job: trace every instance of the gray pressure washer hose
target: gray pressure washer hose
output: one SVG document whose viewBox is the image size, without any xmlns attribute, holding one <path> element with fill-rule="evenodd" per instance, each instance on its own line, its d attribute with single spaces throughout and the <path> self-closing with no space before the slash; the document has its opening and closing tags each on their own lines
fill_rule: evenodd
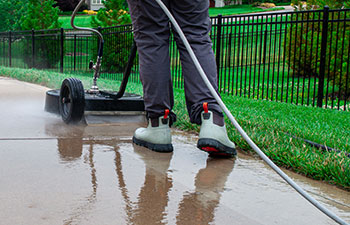
<svg viewBox="0 0 350 225">
<path fill-rule="evenodd" d="M 168 9 L 161 0 L 155 0 L 159 5 L 170 20 L 174 26 L 185 46 L 199 73 L 217 102 L 223 110 L 237 130 L 248 143 L 261 158 L 276 172 L 290 185 L 306 199 L 312 204 L 325 214 L 338 223 L 344 225 L 348 225 L 345 221 L 329 210 L 322 205 L 316 200 L 308 194 L 297 184 L 290 178 L 278 167 L 268 158 L 250 138 L 237 122 L 231 113 L 227 108 L 211 84 L 201 66 L 190 45 L 188 41 L 177 22 Z"/>
<path fill-rule="evenodd" d="M 74 24 L 74 20 L 78 12 L 81 7 L 85 2 L 84 0 L 81 0 L 75 8 L 72 14 L 71 19 L 71 27 L 72 25 L 73 29 L 78 30 L 92 32 L 98 35 L 99 40 L 98 53 L 96 64 L 92 65 L 92 70 L 93 68 L 95 72 L 94 73 L 93 84 L 90 90 L 89 91 L 96 94 L 97 93 L 99 93 L 99 90 L 97 84 L 97 79 L 99 78 L 100 74 L 101 65 L 102 61 L 103 50 L 104 40 L 103 36 L 98 30 L 90 28 L 84 27 L 79 27 Z"/>
</svg>

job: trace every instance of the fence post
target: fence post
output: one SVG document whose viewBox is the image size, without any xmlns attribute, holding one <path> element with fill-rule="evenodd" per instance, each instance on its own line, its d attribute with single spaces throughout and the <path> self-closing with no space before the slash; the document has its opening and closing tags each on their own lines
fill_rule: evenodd
<svg viewBox="0 0 350 225">
<path fill-rule="evenodd" d="M 222 30 L 222 15 L 218 15 L 217 20 L 217 28 L 216 45 L 216 56 L 217 74 L 217 82 L 219 86 L 219 76 L 220 64 L 221 48 Z"/>
<path fill-rule="evenodd" d="M 322 32 L 321 49 L 321 57 L 320 61 L 319 78 L 318 90 L 317 103 L 317 107 L 322 107 L 323 105 L 323 95 L 325 71 L 326 63 L 326 56 L 327 44 L 328 32 L 329 12 L 329 8 L 330 7 L 326 6 L 324 7 L 323 16 Z"/>
<path fill-rule="evenodd" d="M 60 73 L 63 73 L 64 59 L 64 28 L 61 28 L 60 31 Z"/>
<path fill-rule="evenodd" d="M 264 33 L 264 41 L 263 56 L 263 66 L 265 66 L 266 62 L 267 46 L 267 42 L 268 32 L 267 27 Z"/>
<path fill-rule="evenodd" d="M 35 32 L 33 28 L 32 30 L 32 68 L 34 68 L 35 62 Z"/>
<path fill-rule="evenodd" d="M 11 51 L 12 46 L 11 48 L 12 42 L 12 33 L 13 32 L 9 31 L 9 48 L 8 52 L 9 60 L 9 67 L 12 67 L 12 49 Z"/>
</svg>

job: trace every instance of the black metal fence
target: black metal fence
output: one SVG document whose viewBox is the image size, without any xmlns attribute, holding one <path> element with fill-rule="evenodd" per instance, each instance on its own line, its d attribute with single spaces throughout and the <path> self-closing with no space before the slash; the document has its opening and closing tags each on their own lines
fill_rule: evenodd
<svg viewBox="0 0 350 225">
<path fill-rule="evenodd" d="M 219 89 L 222 94 L 242 96 L 251 98 L 330 108 L 335 108 L 349 111 L 350 103 L 350 9 L 332 10 L 325 8 L 324 10 L 259 14 L 232 16 L 220 16 L 211 18 L 212 24 L 211 38 L 213 42 L 213 49 L 216 55 Z M 90 33 L 73 31 L 68 29 L 58 30 L 22 31 L 0 33 L 0 65 L 24 68 L 36 68 L 69 73 L 91 74 L 88 70 L 89 61 L 97 58 L 97 38 Z M 130 25 L 99 29 L 105 36 L 105 52 L 103 61 L 102 78 L 121 80 L 123 68 L 126 62 L 132 42 L 132 29 Z M 183 80 L 180 61 L 175 42 L 171 37 L 170 46 L 172 76 L 175 88 L 183 88 Z M 139 82 L 138 69 L 138 64 L 136 61 L 130 81 Z"/>
</svg>

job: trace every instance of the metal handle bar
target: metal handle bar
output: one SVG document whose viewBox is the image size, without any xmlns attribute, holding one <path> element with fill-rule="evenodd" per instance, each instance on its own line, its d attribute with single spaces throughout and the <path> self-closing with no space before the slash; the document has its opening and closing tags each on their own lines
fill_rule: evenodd
<svg viewBox="0 0 350 225">
<path fill-rule="evenodd" d="M 74 20 L 76 16 L 77 13 L 81 7 L 85 0 L 81 0 L 76 7 L 73 12 L 71 18 L 71 26 L 76 30 L 89 31 L 94 33 L 98 35 L 100 42 L 101 43 L 103 43 L 104 42 L 103 35 L 98 31 L 94 29 L 85 27 L 79 27 L 75 25 L 74 24 Z"/>
<path fill-rule="evenodd" d="M 97 60 L 95 65 L 93 65 L 94 73 L 93 84 L 90 90 L 91 93 L 95 93 L 95 94 L 99 93 L 99 90 L 97 84 L 97 78 L 98 80 L 100 74 L 101 64 L 102 59 L 103 51 L 104 40 L 102 34 L 98 31 L 94 29 L 85 27 L 79 27 L 74 25 L 74 20 L 78 11 L 81 7 L 84 2 L 84 0 L 81 0 L 76 7 L 73 12 L 71 18 L 71 25 L 75 30 L 79 30 L 92 32 L 98 35 L 99 39 L 98 54 Z"/>
</svg>

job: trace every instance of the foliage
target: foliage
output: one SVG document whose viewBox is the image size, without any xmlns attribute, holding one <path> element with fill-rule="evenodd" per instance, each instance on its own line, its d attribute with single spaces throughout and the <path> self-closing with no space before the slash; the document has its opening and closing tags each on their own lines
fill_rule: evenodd
<svg viewBox="0 0 350 225">
<path fill-rule="evenodd" d="M 349 5 L 350 1 L 348 0 L 311 0 L 309 4 L 313 5 L 317 5 L 322 8 L 323 8 L 327 5 L 328 6 L 332 9 L 338 9 L 343 7 L 344 6 Z"/>
<path fill-rule="evenodd" d="M 56 2 L 53 0 L 29 0 L 27 5 L 26 12 L 21 18 L 20 22 L 22 30 L 39 30 L 58 29 L 61 25 L 58 20 L 59 9 L 53 6 Z M 53 68 L 57 64 L 59 60 L 58 56 L 60 52 L 59 43 L 60 43 L 59 38 L 47 37 L 43 35 L 39 37 L 35 36 L 34 43 L 34 53 L 35 57 L 33 66 L 32 53 L 32 41 L 31 37 L 27 37 L 24 41 L 26 46 L 25 50 L 25 54 L 24 58 L 28 66 L 38 68 Z M 58 31 L 50 30 L 52 31 L 41 31 L 40 34 L 55 33 Z"/>
<path fill-rule="evenodd" d="M 19 21 L 21 17 L 26 6 L 27 1 L 21 0 L 0 0 L 0 14 L 2 18 L 2 22 L 0 24 L 0 31 L 3 31 L 16 30 L 20 28 Z"/>
<path fill-rule="evenodd" d="M 102 62 L 102 69 L 109 72 L 122 72 L 128 60 L 129 54 L 129 50 L 131 46 L 132 42 L 132 36 L 126 36 L 124 32 L 120 31 L 116 31 L 113 35 L 109 35 L 109 39 L 105 41 L 104 48 L 104 54 Z M 122 0 L 107 0 L 102 2 L 106 8 L 102 8 L 98 11 L 97 15 L 92 17 L 92 26 L 97 27 L 108 27 L 122 25 L 131 23 L 130 15 L 127 10 L 126 1 Z M 97 58 L 97 48 L 94 52 L 94 57 Z"/>
<path fill-rule="evenodd" d="M 52 0 L 29 0 L 25 14 L 22 16 L 20 21 L 22 30 L 28 30 L 35 29 L 33 30 L 50 29 L 55 29 L 60 28 L 60 24 L 58 21 L 59 10 L 57 7 L 53 7 L 56 1 Z"/>
<path fill-rule="evenodd" d="M 125 1 L 121 0 L 104 0 L 103 3 L 105 7 L 100 9 L 95 17 L 93 17 L 92 21 L 92 25 L 95 27 L 101 26 L 102 27 L 107 27 L 121 25 L 126 24 L 130 24 L 131 22 L 130 15 L 127 10 L 127 6 L 125 5 Z"/>
<path fill-rule="evenodd" d="M 326 6 L 329 6 L 331 10 L 332 9 L 339 9 L 345 7 L 345 8 L 349 8 L 350 6 L 350 1 L 348 0 L 312 0 L 304 1 L 296 0 L 292 0 L 292 4 L 296 10 L 310 10 L 314 9 L 323 8 Z"/>
<path fill-rule="evenodd" d="M 132 35 L 128 35 L 125 31 L 125 27 L 122 26 L 114 28 L 113 33 L 108 35 L 108 38 L 105 38 L 104 48 L 104 52 L 102 60 L 102 71 L 105 71 L 109 73 L 119 73 L 123 72 L 128 61 L 129 56 L 133 38 L 132 39 Z M 97 56 L 97 44 L 93 51 L 95 59 Z"/>
<path fill-rule="evenodd" d="M 308 77 L 311 76 L 318 77 L 321 59 L 322 23 L 295 23 L 288 28 L 286 43 L 286 61 L 290 67 L 294 70 L 296 76 Z M 350 95 L 350 78 L 347 78 L 347 71 L 349 71 L 348 59 L 349 59 L 350 28 L 349 23 L 340 22 L 332 24 L 334 26 L 328 26 L 327 48 L 326 67 L 325 75 L 330 83 L 330 85 L 335 87 L 340 95 L 343 99 Z M 350 0 L 345 1 L 337 0 L 313 0 L 306 3 L 294 1 L 293 3 L 296 10 L 307 10 L 323 8 L 325 5 L 329 5 L 333 8 L 343 7 L 350 3 Z M 323 14 L 314 13 L 315 14 L 299 14 L 297 19 L 294 15 L 293 20 L 303 21 L 312 20 L 323 20 Z M 329 19 L 338 20 L 350 19 L 350 13 L 340 12 L 330 12 Z"/>
</svg>

